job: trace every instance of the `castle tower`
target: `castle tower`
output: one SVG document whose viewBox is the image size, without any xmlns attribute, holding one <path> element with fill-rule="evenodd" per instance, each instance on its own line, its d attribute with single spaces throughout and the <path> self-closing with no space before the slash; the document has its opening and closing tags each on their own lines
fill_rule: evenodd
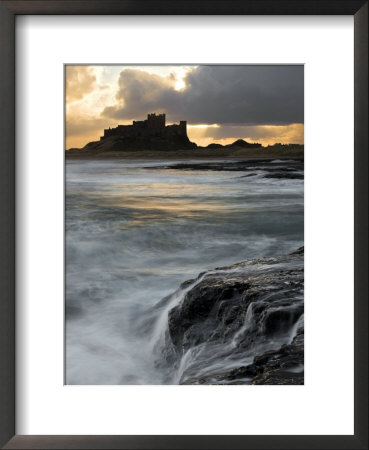
<svg viewBox="0 0 369 450">
<path fill-rule="evenodd" d="M 156 115 L 156 113 L 151 113 L 153 114 L 148 114 L 147 119 L 147 124 L 149 129 L 161 129 L 165 128 L 166 119 L 165 114 L 160 114 Z"/>
<path fill-rule="evenodd" d="M 181 132 L 181 134 L 186 135 L 187 135 L 187 121 L 180 121 L 179 125 Z"/>
</svg>

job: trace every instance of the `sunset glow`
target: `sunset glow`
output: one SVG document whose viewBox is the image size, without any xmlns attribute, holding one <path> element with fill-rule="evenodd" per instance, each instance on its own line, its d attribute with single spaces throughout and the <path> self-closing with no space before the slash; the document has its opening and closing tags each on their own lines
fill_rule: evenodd
<svg viewBox="0 0 369 450">
<path fill-rule="evenodd" d="M 214 123 L 211 119 L 206 123 L 207 116 L 202 111 L 202 99 L 197 100 L 196 90 L 200 84 L 204 86 L 203 90 L 209 89 L 208 99 L 212 97 L 206 73 L 198 72 L 204 66 L 144 66 L 123 66 L 119 65 L 93 66 L 69 66 L 65 70 L 66 96 L 66 149 L 74 147 L 82 147 L 91 141 L 99 140 L 104 128 L 115 127 L 119 124 L 128 124 L 135 120 L 141 120 L 150 112 L 166 112 L 168 124 L 187 119 L 188 137 L 202 147 L 213 142 L 227 144 L 239 139 L 244 139 L 251 142 L 258 142 L 265 146 L 276 142 L 302 144 L 304 140 L 304 123 L 292 119 L 280 118 L 281 123 L 263 123 L 262 116 L 256 120 L 247 113 L 242 114 L 242 109 L 239 116 Z M 235 110 L 231 103 L 237 101 L 242 95 L 237 93 L 238 80 L 236 80 L 234 94 L 217 81 L 214 85 L 216 89 L 215 93 L 220 99 L 219 110 L 223 110 L 221 94 L 223 90 L 229 97 L 230 111 Z M 274 114 L 277 119 L 269 118 L 268 110 L 265 116 L 268 121 L 279 121 L 279 114 Z M 192 115 L 192 104 L 198 105 L 198 110 Z M 209 107 L 210 112 L 214 115 L 214 107 Z M 244 101 L 247 105 L 248 97 L 245 93 Z M 281 102 L 281 113 L 285 108 Z M 251 96 L 255 95 L 252 89 Z"/>
</svg>

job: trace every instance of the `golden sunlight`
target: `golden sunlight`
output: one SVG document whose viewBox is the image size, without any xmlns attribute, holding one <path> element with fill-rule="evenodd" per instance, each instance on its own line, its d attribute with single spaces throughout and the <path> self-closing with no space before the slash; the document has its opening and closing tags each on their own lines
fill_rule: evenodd
<svg viewBox="0 0 369 450">
<path fill-rule="evenodd" d="M 134 120 L 139 120 L 149 113 L 154 112 L 167 112 L 167 124 L 171 123 L 172 115 L 168 109 L 182 99 L 181 94 L 186 95 L 186 89 L 190 88 L 186 83 L 186 77 L 192 72 L 197 70 L 198 66 L 141 65 L 133 66 L 113 65 L 99 66 L 71 65 L 66 67 L 65 73 L 66 129 L 66 148 L 80 148 L 92 141 L 98 141 L 102 135 L 105 128 L 114 127 L 118 125 L 130 124 Z M 286 125 L 252 125 L 218 123 L 191 123 L 191 113 L 183 116 L 177 120 L 187 120 L 187 133 L 190 140 L 200 146 L 206 146 L 212 143 L 227 145 L 238 139 L 243 139 L 249 142 L 257 142 L 265 146 L 276 143 L 286 144 L 291 143 L 304 144 L 304 123 L 294 123 Z M 122 74 L 127 70 L 138 74 L 144 72 L 154 77 L 129 78 L 132 87 L 122 84 Z M 127 118 L 127 113 L 123 114 L 127 98 L 133 104 L 132 117 Z M 144 111 L 142 105 L 145 101 L 157 104 Z M 109 115 L 104 113 L 107 108 L 113 112 Z M 161 97 L 161 92 L 166 89 L 167 93 Z M 137 107 L 137 99 L 141 102 L 141 107 Z M 165 107 L 165 101 L 169 102 L 169 107 Z"/>
</svg>

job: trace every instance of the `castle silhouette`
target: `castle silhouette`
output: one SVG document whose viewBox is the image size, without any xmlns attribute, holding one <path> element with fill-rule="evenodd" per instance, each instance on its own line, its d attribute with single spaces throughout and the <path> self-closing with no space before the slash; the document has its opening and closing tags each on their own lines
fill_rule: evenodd
<svg viewBox="0 0 369 450">
<path fill-rule="evenodd" d="M 114 128 L 104 129 L 104 136 L 100 137 L 101 141 L 112 136 L 127 137 L 127 138 L 146 137 L 156 137 L 167 138 L 180 137 L 187 138 L 187 121 L 182 121 L 178 124 L 166 125 L 166 114 L 161 114 L 152 113 L 147 115 L 147 120 L 133 121 L 131 125 L 119 125 Z"/>
</svg>

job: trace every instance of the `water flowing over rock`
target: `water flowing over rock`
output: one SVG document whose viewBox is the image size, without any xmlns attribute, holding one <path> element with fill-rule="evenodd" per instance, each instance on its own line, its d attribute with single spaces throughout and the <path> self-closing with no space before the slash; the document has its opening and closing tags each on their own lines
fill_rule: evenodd
<svg viewBox="0 0 369 450">
<path fill-rule="evenodd" d="M 161 351 L 167 363 L 175 372 L 173 382 L 181 384 L 304 384 L 304 303 L 303 299 L 304 279 L 304 251 L 303 247 L 287 255 L 251 260 L 220 268 L 201 274 L 197 279 L 182 284 L 183 296 L 175 295 L 181 300 L 168 310 L 168 321 L 163 344 Z"/>
</svg>

